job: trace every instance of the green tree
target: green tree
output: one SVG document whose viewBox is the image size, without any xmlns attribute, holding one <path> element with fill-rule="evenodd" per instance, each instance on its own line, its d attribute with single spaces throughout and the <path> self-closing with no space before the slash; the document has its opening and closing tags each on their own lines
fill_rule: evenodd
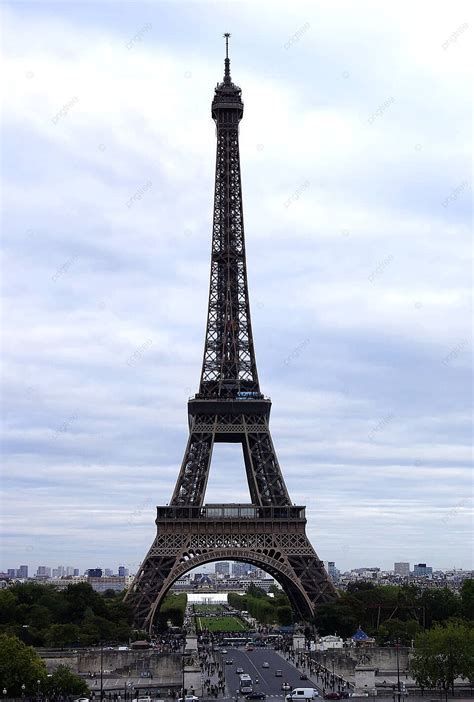
<svg viewBox="0 0 474 702">
<path fill-rule="evenodd" d="M 454 680 L 458 677 L 469 679 L 474 678 L 474 630 L 468 626 L 451 623 L 444 627 L 438 625 L 416 637 L 415 654 L 411 666 L 412 673 L 417 683 L 423 687 L 440 687 L 445 691 L 446 697 L 450 688 L 454 691 Z"/>
<path fill-rule="evenodd" d="M 89 689 L 85 681 L 71 671 L 69 667 L 61 664 L 48 679 L 46 691 L 53 697 L 75 695 L 88 696 Z"/>
<path fill-rule="evenodd" d="M 402 645 L 406 646 L 410 646 L 417 634 L 421 632 L 421 627 L 417 620 L 409 619 L 405 621 L 395 618 L 384 622 L 379 628 L 376 633 L 377 642 L 382 645 L 399 640 Z"/>
<path fill-rule="evenodd" d="M 447 588 L 423 591 L 419 599 L 419 604 L 425 607 L 425 622 L 427 627 L 431 627 L 435 623 L 440 623 L 456 615 L 459 607 L 459 599 L 453 591 Z"/>
<path fill-rule="evenodd" d="M 248 587 L 246 591 L 249 596 L 256 598 L 266 598 L 267 596 L 266 591 L 261 588 L 257 587 L 255 584 L 251 583 Z"/>
<path fill-rule="evenodd" d="M 46 666 L 34 649 L 21 642 L 17 637 L 4 634 L 0 634 L 0 688 L 7 690 L 8 697 L 20 697 L 23 691 L 21 685 L 25 685 L 25 695 L 34 695 L 37 691 L 37 681 L 40 681 L 42 689 L 47 679 Z"/>
<path fill-rule="evenodd" d="M 107 607 L 105 602 L 101 595 L 93 590 L 90 584 L 85 582 L 73 585 L 69 585 L 64 592 L 64 597 L 67 603 L 68 622 L 78 624 L 80 624 L 88 614 L 89 609 L 93 614 L 100 616 L 107 616 Z"/>
<path fill-rule="evenodd" d="M 17 598 L 14 593 L 11 589 L 0 590 L 0 624 L 3 624 L 15 621 Z"/>
<path fill-rule="evenodd" d="M 336 633 L 344 638 L 354 634 L 361 620 L 354 612 L 355 608 L 350 601 L 344 601 L 341 597 L 341 600 L 331 604 L 322 605 L 317 609 L 314 621 L 320 635 L 328 635 Z"/>
<path fill-rule="evenodd" d="M 276 615 L 277 621 L 281 626 L 288 626 L 292 624 L 293 620 L 293 613 L 291 607 L 287 605 L 283 605 L 275 608 Z"/>
<path fill-rule="evenodd" d="M 77 644 L 79 637 L 80 628 L 76 625 L 72 624 L 54 624 L 46 631 L 46 645 L 54 648 L 57 647 L 61 648 Z"/>
<path fill-rule="evenodd" d="M 461 599 L 460 612 L 461 616 L 467 619 L 472 621 L 474 618 L 474 579 L 467 579 L 463 581 L 461 589 Z"/>
</svg>

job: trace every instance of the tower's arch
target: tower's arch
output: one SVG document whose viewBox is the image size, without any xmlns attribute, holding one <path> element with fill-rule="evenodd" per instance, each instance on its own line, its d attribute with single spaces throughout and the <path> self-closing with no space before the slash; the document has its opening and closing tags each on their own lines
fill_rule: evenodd
<svg viewBox="0 0 474 702">
<path fill-rule="evenodd" d="M 178 566 L 174 569 L 172 579 L 169 577 L 163 584 L 150 609 L 150 615 L 147 627 L 150 633 L 153 629 L 154 621 L 164 599 L 175 582 L 185 574 L 197 567 L 214 562 L 226 560 L 238 561 L 250 564 L 262 569 L 274 578 L 280 585 L 288 597 L 293 609 L 299 618 L 303 620 L 309 619 L 313 613 L 313 606 L 305 591 L 298 583 L 293 581 L 291 569 L 285 563 L 281 555 L 277 553 L 270 555 L 238 549 L 232 551 L 231 558 L 227 549 L 210 553 L 200 553 L 182 559 Z"/>
</svg>

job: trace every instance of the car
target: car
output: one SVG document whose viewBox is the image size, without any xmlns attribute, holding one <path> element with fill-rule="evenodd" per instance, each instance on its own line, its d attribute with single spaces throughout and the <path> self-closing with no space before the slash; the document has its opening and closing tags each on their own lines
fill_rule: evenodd
<svg viewBox="0 0 474 702">
<path fill-rule="evenodd" d="M 235 672 L 238 674 L 243 674 L 244 672 L 243 668 L 241 667 L 237 667 Z"/>
<path fill-rule="evenodd" d="M 282 677 L 282 671 L 280 670 L 275 670 L 275 677 Z"/>
<path fill-rule="evenodd" d="M 265 661 L 265 662 L 262 663 L 262 668 L 269 668 L 269 663 Z"/>
<path fill-rule="evenodd" d="M 79 698 L 74 701 L 76 702 L 90 702 L 89 698 Z"/>
<path fill-rule="evenodd" d="M 346 690 L 344 690 L 340 692 L 342 700 L 343 699 L 346 699 L 352 696 L 352 693 Z M 408 694 L 408 692 L 404 693 L 407 694 Z"/>
<path fill-rule="evenodd" d="M 193 695 L 187 695 L 183 698 L 178 698 L 178 702 L 199 702 L 199 698 L 197 696 Z"/>
<path fill-rule="evenodd" d="M 324 697 L 325 699 L 334 700 L 340 700 L 342 697 L 340 693 L 336 692 L 327 692 Z"/>
<path fill-rule="evenodd" d="M 291 686 L 288 682 L 284 682 L 283 684 L 282 682 L 281 688 L 284 692 L 285 691 L 291 690 Z"/>
<path fill-rule="evenodd" d="M 222 654 L 226 655 L 228 653 L 227 649 L 223 648 L 221 651 Z"/>
<path fill-rule="evenodd" d="M 308 678 L 307 674 L 303 673 L 301 673 L 300 676 L 300 680 L 308 680 Z"/>
<path fill-rule="evenodd" d="M 248 651 L 252 651 L 254 650 L 254 646 L 250 644 L 249 643 L 246 647 L 247 652 Z"/>
<path fill-rule="evenodd" d="M 251 700 L 264 700 L 267 698 L 266 697 L 265 693 L 259 692 L 253 692 L 246 695 L 246 699 Z"/>
<path fill-rule="evenodd" d="M 231 659 L 225 659 L 225 664 L 228 665 L 233 665 L 233 660 Z"/>
</svg>

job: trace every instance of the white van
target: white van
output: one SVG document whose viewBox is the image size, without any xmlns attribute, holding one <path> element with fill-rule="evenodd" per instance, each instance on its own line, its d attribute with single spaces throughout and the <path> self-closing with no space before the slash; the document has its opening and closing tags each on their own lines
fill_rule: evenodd
<svg viewBox="0 0 474 702">
<path fill-rule="evenodd" d="M 304 700 L 311 700 L 320 696 L 317 690 L 313 688 L 295 688 L 288 693 L 285 697 L 286 702 L 292 702 L 299 699 Z"/>
</svg>

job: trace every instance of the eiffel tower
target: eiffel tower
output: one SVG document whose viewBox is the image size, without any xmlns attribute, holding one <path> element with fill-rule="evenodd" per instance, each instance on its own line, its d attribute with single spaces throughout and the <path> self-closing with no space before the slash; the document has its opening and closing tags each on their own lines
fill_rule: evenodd
<svg viewBox="0 0 474 702">
<path fill-rule="evenodd" d="M 199 391 L 188 403 L 189 438 L 174 492 L 169 505 L 157 507 L 157 534 L 127 594 L 127 600 L 134 608 L 136 627 L 152 631 L 154 618 L 168 590 L 178 578 L 197 566 L 214 561 L 233 560 L 257 565 L 277 580 L 286 592 L 297 615 L 302 620 L 310 619 L 318 605 L 335 600 L 336 592 L 306 535 L 305 507 L 293 505 L 286 487 L 273 445 L 269 427 L 271 401 L 260 392 L 252 334 L 247 280 L 239 148 L 239 124 L 243 115 L 241 89 L 231 81 L 228 47 L 229 34 L 225 34 L 226 48 L 224 79 L 216 86 L 211 115 L 217 126 L 217 147 L 209 302 L 204 353 Z M 204 500 L 214 442 L 241 443 L 251 504 L 205 504 Z"/>
</svg>

